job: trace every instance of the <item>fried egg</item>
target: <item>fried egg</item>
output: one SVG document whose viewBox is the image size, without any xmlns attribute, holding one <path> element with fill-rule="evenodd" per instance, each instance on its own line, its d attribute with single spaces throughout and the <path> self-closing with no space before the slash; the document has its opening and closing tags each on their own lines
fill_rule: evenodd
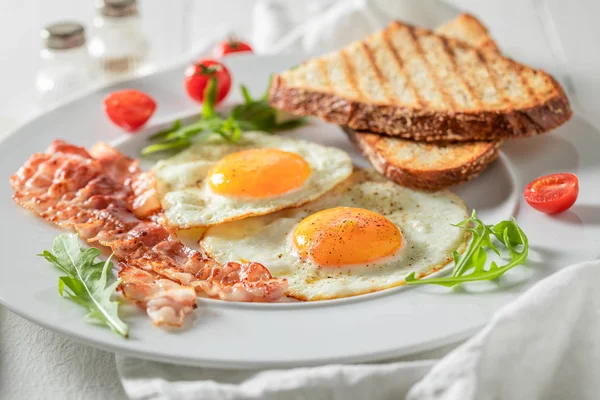
<svg viewBox="0 0 600 400">
<path fill-rule="evenodd" d="M 451 261 L 453 251 L 465 251 L 466 232 L 451 225 L 468 218 L 466 206 L 460 198 L 448 191 L 430 193 L 413 190 L 396 185 L 372 171 L 357 170 L 350 178 L 319 199 L 301 207 L 281 211 L 273 214 L 227 223 L 209 228 L 200 241 L 201 248 L 210 256 L 221 262 L 234 260 L 259 262 L 266 266 L 274 276 L 286 278 L 289 284 L 288 295 L 301 300 L 318 300 L 340 298 L 378 291 L 404 284 L 406 276 L 413 271 L 418 276 L 424 276 L 439 269 Z"/>
<path fill-rule="evenodd" d="M 342 150 L 284 136 L 275 136 L 259 132 L 245 132 L 239 142 L 233 143 L 216 136 L 195 145 L 173 157 L 158 162 L 153 169 L 156 179 L 158 192 L 167 226 L 177 229 L 183 229 L 214 225 L 227 221 L 272 213 L 285 208 L 302 205 L 319 197 L 350 176 L 352 172 L 351 158 Z"/>
</svg>

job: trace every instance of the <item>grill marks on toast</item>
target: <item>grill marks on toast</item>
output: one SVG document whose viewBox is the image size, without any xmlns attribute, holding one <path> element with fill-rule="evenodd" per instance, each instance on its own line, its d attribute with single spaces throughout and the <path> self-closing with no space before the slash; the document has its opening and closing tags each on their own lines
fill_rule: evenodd
<svg viewBox="0 0 600 400">
<path fill-rule="evenodd" d="M 462 78 L 481 107 L 485 104 L 498 107 L 508 102 L 508 98 L 501 92 L 494 75 L 489 69 L 486 61 L 481 52 L 477 51 L 466 51 L 460 48 L 452 48 L 447 38 L 459 40 L 477 49 L 488 52 L 499 52 L 497 45 L 490 36 L 485 26 L 474 17 L 468 14 L 461 14 L 459 17 L 437 28 L 435 32 L 440 34 L 447 53 L 450 53 L 457 72 L 463 70 L 472 72 L 472 79 Z"/>
<path fill-rule="evenodd" d="M 340 57 L 342 60 L 344 73 L 346 77 L 347 82 L 349 83 L 353 90 L 357 99 L 360 100 L 364 98 L 357 82 L 356 72 L 353 65 L 351 60 L 346 51 L 340 51 Z"/>
<path fill-rule="evenodd" d="M 390 72 L 386 76 L 389 85 L 396 94 L 396 98 L 406 104 L 414 104 L 418 108 L 424 107 L 425 103 L 415 86 L 405 68 L 404 63 L 398 52 L 394 47 L 391 41 L 389 29 L 375 35 L 379 35 L 383 46 L 376 46 L 375 55 L 380 65 L 391 65 L 395 67 L 395 71 L 385 70 Z M 404 98 L 410 94 L 413 94 L 407 98 Z M 389 60 L 389 64 L 385 62 Z"/>
<path fill-rule="evenodd" d="M 322 59 L 317 59 L 316 61 L 317 67 L 321 75 L 322 80 L 324 88 L 329 91 L 333 90 L 332 84 L 328 73 L 327 63 L 326 60 Z"/>
<path fill-rule="evenodd" d="M 379 68 L 377 63 L 373 52 L 368 44 L 362 41 L 361 47 L 369 63 L 384 94 L 387 101 L 391 103 L 396 103 L 395 97 L 389 87 L 382 72 Z"/>
<path fill-rule="evenodd" d="M 350 45 L 340 51 L 315 59 L 275 77 L 270 93 L 270 102 L 274 106 L 299 115 L 317 115 L 328 121 L 359 130 L 367 130 L 420 141 L 445 141 L 492 140 L 543 133 L 559 126 L 568 120 L 572 114 L 568 101 L 559 85 L 547 74 L 517 63 L 502 56 L 482 25 L 471 16 L 463 16 L 445 31 L 459 28 L 458 40 L 395 21 L 382 31 Z M 481 45 L 482 49 L 471 47 Z"/>
<path fill-rule="evenodd" d="M 462 85 L 462 90 L 463 88 L 465 92 L 461 95 L 467 95 L 463 98 L 463 102 L 467 102 L 474 107 L 479 107 L 483 105 L 481 100 L 477 96 L 474 90 L 469 81 L 459 74 L 459 67 L 454 50 L 450 47 L 446 38 L 442 37 L 438 39 L 441 41 L 443 48 L 453 72 L 452 76 L 456 76 Z M 460 92 L 455 95 L 460 97 Z"/>
<path fill-rule="evenodd" d="M 527 74 L 520 74 L 520 76 L 522 83 L 529 95 L 534 101 L 538 101 L 537 95 L 536 94 L 526 75 Z"/>
<path fill-rule="evenodd" d="M 446 70 L 440 68 L 443 64 L 435 65 L 435 62 L 440 61 L 428 56 L 430 55 L 424 51 L 424 45 L 427 45 L 418 36 L 416 29 L 412 27 L 403 27 L 398 25 L 395 27 L 401 30 L 406 30 L 412 42 L 412 46 L 414 46 L 415 54 L 422 62 L 432 79 L 432 83 L 436 83 L 433 89 L 437 91 L 443 100 L 442 104 L 451 108 L 455 108 L 457 104 L 452 95 L 445 90 L 445 84 L 444 79 L 449 77 Z"/>
<path fill-rule="evenodd" d="M 323 75 L 319 69 L 319 62 L 309 62 L 304 69 L 304 76 L 302 77 L 304 80 L 304 84 L 309 84 L 316 88 L 326 88 L 327 84 L 324 78 L 326 78 L 326 75 Z"/>
<path fill-rule="evenodd" d="M 482 64 L 486 69 L 489 75 L 491 83 L 497 92 L 500 97 L 503 104 L 509 104 L 511 101 L 511 97 L 507 90 L 506 86 L 502 82 L 497 70 L 495 69 L 488 63 L 484 53 L 478 52 L 477 55 Z"/>
<path fill-rule="evenodd" d="M 502 90 L 495 75 L 486 62 L 482 53 L 478 52 L 455 51 L 455 56 L 457 63 L 461 65 L 461 68 L 469 68 L 474 71 L 471 86 L 476 93 L 481 102 L 491 106 L 500 108 L 504 104 L 508 103 L 509 99 Z"/>
<path fill-rule="evenodd" d="M 351 64 L 354 74 L 353 78 L 359 91 L 363 97 L 368 99 L 372 102 L 378 104 L 395 104 L 397 101 L 389 87 L 386 80 L 375 59 L 375 54 L 372 52 L 369 44 L 365 42 L 358 42 L 354 45 L 348 47 L 346 54 L 348 63 Z"/>
<path fill-rule="evenodd" d="M 333 90 L 333 86 L 330 80 L 330 76 L 328 72 L 328 66 L 326 60 L 322 59 L 316 59 L 308 62 L 304 65 L 304 73 L 302 85 L 309 86 L 313 87 L 315 90 L 324 91 L 328 91 Z"/>
<path fill-rule="evenodd" d="M 510 104 L 533 104 L 534 100 L 523 84 L 521 78 L 521 69 L 514 70 L 507 60 L 491 58 L 489 53 L 482 53 L 482 58 L 494 75 L 500 91 L 504 93 L 507 102 L 506 106 L 510 106 Z"/>
<path fill-rule="evenodd" d="M 416 57 L 422 60 L 424 66 L 435 85 L 427 87 L 419 84 L 414 85 L 422 97 L 438 97 L 438 95 L 426 92 L 437 91 L 444 101 L 438 104 L 435 100 L 425 106 L 443 106 L 460 109 L 474 109 L 496 107 L 500 109 L 513 107 L 517 104 L 535 104 L 543 101 L 530 83 L 530 78 L 537 78 L 537 88 L 545 86 L 551 93 L 554 88 L 549 79 L 539 79 L 544 75 L 502 57 L 492 44 L 481 50 L 471 48 L 456 40 L 436 35 L 426 30 L 395 22 L 387 29 L 388 35 L 401 36 L 408 32 L 409 36 L 404 38 L 404 42 L 396 40 L 394 44 L 397 51 L 401 51 L 400 44 L 405 48 L 414 49 L 414 54 L 408 54 L 405 58 Z M 459 56 L 463 60 L 472 56 L 473 61 L 477 58 L 482 65 L 478 66 L 473 63 L 461 64 L 458 60 Z M 486 97 L 479 97 L 477 87 L 484 88 L 489 87 Z M 486 76 L 473 68 L 483 68 L 493 71 Z M 504 102 L 493 100 L 501 91 Z M 492 103 L 487 102 L 487 98 L 492 98 Z"/>
<path fill-rule="evenodd" d="M 396 23 L 391 26 L 387 31 L 391 46 L 403 61 L 403 65 L 407 75 L 412 83 L 421 101 L 423 108 L 433 107 L 434 108 L 442 108 L 447 107 L 448 100 L 439 89 L 439 85 L 433 72 L 422 53 L 422 49 L 418 45 L 417 41 L 414 39 L 413 32 L 407 29 L 404 29 Z"/>
</svg>

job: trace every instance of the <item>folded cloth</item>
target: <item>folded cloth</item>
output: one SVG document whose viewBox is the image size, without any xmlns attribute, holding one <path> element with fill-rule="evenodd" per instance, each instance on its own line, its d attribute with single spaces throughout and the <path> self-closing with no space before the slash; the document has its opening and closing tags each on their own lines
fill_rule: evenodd
<svg viewBox="0 0 600 400">
<path fill-rule="evenodd" d="M 254 8 L 252 15 L 252 36 L 250 41 L 255 52 L 259 54 L 308 54 L 315 55 L 335 50 L 355 40 L 362 39 L 367 35 L 383 28 L 392 20 L 399 19 L 409 22 L 415 25 L 433 28 L 456 17 L 459 13 L 458 9 L 439 0 L 421 0 L 417 2 L 413 0 L 305 0 L 301 2 L 286 0 L 259 0 Z M 200 57 L 210 56 L 210 51 L 216 43 L 229 36 L 235 36 L 235 27 L 220 25 L 213 30 L 212 34 L 195 43 L 181 59 L 175 60 L 173 65 Z"/>
<path fill-rule="evenodd" d="M 493 319 L 481 332 L 437 363 L 424 379 L 414 386 L 408 395 L 409 400 L 434 399 L 438 400 L 471 399 L 543 399 L 547 400 L 572 399 L 599 399 L 600 392 L 600 292 L 596 286 L 600 279 L 600 260 L 566 268 L 538 283 L 512 303 L 497 312 Z"/>
<path fill-rule="evenodd" d="M 234 371 L 176 366 L 127 358 L 117 357 L 117 366 L 126 393 L 133 399 L 226 399 L 230 400 L 287 399 L 366 399 L 373 400 L 406 398 L 410 400 L 475 400 L 496 399 L 559 400 L 570 398 L 581 400 L 597 399 L 600 392 L 600 346 L 600 291 L 595 287 L 600 280 L 600 260 L 568 267 L 538 283 L 512 303 L 501 309 L 481 332 L 436 363 L 430 360 L 356 365 L 329 365 L 321 367 L 258 371 Z"/>
<path fill-rule="evenodd" d="M 384 27 L 393 19 L 401 19 L 416 25 L 432 28 L 457 16 L 458 9 L 437 0 L 344 0 L 340 1 L 324 0 L 308 0 L 301 2 L 293 2 L 282 0 L 261 0 L 255 8 L 253 15 L 253 33 L 252 42 L 257 52 L 263 54 L 318 54 L 339 49 L 346 44 L 359 39 Z"/>
<path fill-rule="evenodd" d="M 397 399 L 405 396 L 409 388 L 429 371 L 435 361 L 418 361 L 383 364 L 353 365 L 328 365 L 319 367 L 282 370 L 252 371 L 233 371 L 174 366 L 128 358 L 117 358 L 118 369 L 126 392 L 131 399 L 145 399 L 211 400 L 224 399 L 263 400 L 308 399 L 312 400 L 329 399 Z"/>
</svg>

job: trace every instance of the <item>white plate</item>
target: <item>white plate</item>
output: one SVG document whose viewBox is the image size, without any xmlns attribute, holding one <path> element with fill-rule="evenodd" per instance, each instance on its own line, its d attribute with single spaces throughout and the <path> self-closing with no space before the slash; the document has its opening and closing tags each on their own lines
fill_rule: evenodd
<svg viewBox="0 0 600 400">
<path fill-rule="evenodd" d="M 483 283 L 452 291 L 436 287 L 398 288 L 348 299 L 314 303 L 268 304 L 230 303 L 212 300 L 200 300 L 196 319 L 187 330 L 170 332 L 154 327 L 144 314 L 133 307 L 126 309 L 125 320 L 130 324 L 131 338 L 123 339 L 106 329 L 83 323 L 83 310 L 57 295 L 58 271 L 36 256 L 41 250 L 50 248 L 54 237 L 61 231 L 12 203 L 8 178 L 32 153 L 44 150 L 55 137 L 88 147 L 98 140 L 118 143 L 118 148 L 135 157 L 144 142 L 144 135 L 127 136 L 109 123 L 102 109 L 102 98 L 112 90 L 132 87 L 145 91 L 158 100 L 159 107 L 147 135 L 180 115 L 190 115 L 199 109 L 184 93 L 181 67 L 98 91 L 54 110 L 22 127 L 0 145 L 0 220 L 2 224 L 3 263 L 0 267 L 0 301 L 13 311 L 38 324 L 94 346 L 118 353 L 169 362 L 229 368 L 279 367 L 380 360 L 422 351 L 465 338 L 486 323 L 494 312 L 539 280 L 560 268 L 579 261 L 597 258 L 600 251 L 600 158 L 597 154 L 600 144 L 599 132 L 579 116 L 552 134 L 506 143 L 502 157 L 476 180 L 456 189 L 471 207 L 477 209 L 481 218 L 489 223 L 514 215 L 530 238 L 531 258 L 529 266 L 516 268 L 504 277 L 499 285 Z M 537 176 L 558 171 L 575 172 L 580 178 L 581 190 L 578 202 L 571 210 L 555 217 L 539 214 L 524 203 L 521 193 L 526 183 Z M 301 62 L 300 58 L 239 56 L 226 59 L 237 84 L 246 83 L 256 95 L 264 90 L 269 74 Z M 360 165 L 366 165 L 338 128 L 315 121 L 312 125 L 294 134 L 346 149 Z M 240 98 L 236 91 L 232 101 Z"/>
</svg>

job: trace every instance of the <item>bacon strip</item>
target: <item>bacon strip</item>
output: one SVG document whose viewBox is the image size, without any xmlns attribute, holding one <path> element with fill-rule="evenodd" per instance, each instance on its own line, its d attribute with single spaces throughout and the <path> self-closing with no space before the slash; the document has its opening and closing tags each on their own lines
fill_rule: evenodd
<svg viewBox="0 0 600 400">
<path fill-rule="evenodd" d="M 198 251 L 186 247 L 153 218 L 146 218 L 160 207 L 153 185 L 149 184 L 151 177 L 140 171 L 137 161 L 130 159 L 108 145 L 100 144 L 93 147 L 90 154 L 83 148 L 56 139 L 45 153 L 34 154 L 10 179 L 15 201 L 36 214 L 62 227 L 72 228 L 85 240 L 91 243 L 97 242 L 112 249 L 123 268 L 118 272 L 122 280 L 120 290 L 129 298 L 145 309 L 155 324 L 180 325 L 195 305 L 196 292 L 203 292 L 209 296 L 232 301 L 275 301 L 282 297 L 287 287 L 287 280 L 272 277 L 267 269 L 260 264 L 251 262 L 243 264 L 232 262 L 222 265 L 211 259 L 206 258 Z"/>
<path fill-rule="evenodd" d="M 190 313 L 195 306 L 196 296 L 196 292 L 190 287 L 180 285 L 168 279 L 164 279 L 154 273 L 137 268 L 126 266 L 118 273 L 122 281 L 121 288 L 124 295 L 129 299 L 136 302 L 141 308 L 146 309 L 147 313 L 156 325 L 164 324 L 179 326 L 183 324 L 186 315 Z"/>
</svg>

